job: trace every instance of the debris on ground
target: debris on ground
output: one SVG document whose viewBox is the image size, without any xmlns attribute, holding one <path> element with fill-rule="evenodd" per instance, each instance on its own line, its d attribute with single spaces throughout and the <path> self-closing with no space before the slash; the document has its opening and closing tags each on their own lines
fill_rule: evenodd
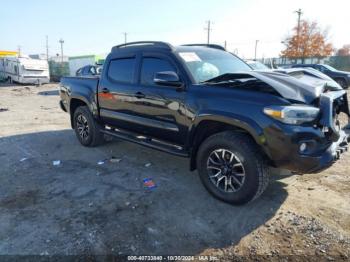
<svg viewBox="0 0 350 262">
<path fill-rule="evenodd" d="M 153 178 L 145 178 L 144 180 L 143 178 L 143 182 L 144 186 L 148 189 L 152 189 L 151 190 L 157 187 L 153 180 L 151 179 Z"/>
<path fill-rule="evenodd" d="M 9 110 L 8 108 L 0 108 L 0 112 L 10 111 Z"/>
<path fill-rule="evenodd" d="M 147 163 L 146 162 L 145 167 L 149 167 L 153 164 L 150 163 Z"/>
<path fill-rule="evenodd" d="M 110 158 L 110 162 L 113 163 L 119 163 L 122 159 L 121 158 L 117 158 L 113 156 Z"/>
<path fill-rule="evenodd" d="M 61 161 L 59 160 L 54 160 L 53 163 L 54 166 L 57 166 L 61 164 Z"/>
</svg>

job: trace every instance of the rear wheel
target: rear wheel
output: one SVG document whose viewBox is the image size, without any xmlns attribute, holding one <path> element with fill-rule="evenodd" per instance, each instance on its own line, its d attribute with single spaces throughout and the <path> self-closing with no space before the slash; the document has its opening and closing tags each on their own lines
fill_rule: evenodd
<svg viewBox="0 0 350 262">
<path fill-rule="evenodd" d="M 336 79 L 336 81 L 343 89 L 347 89 L 348 87 L 348 86 L 345 80 L 343 79 Z"/>
<path fill-rule="evenodd" d="M 104 142 L 104 138 L 103 133 L 100 132 L 101 128 L 100 124 L 94 119 L 90 111 L 87 106 L 80 106 L 75 110 L 73 118 L 74 122 L 74 129 L 77 137 L 79 141 L 82 145 L 91 147 L 96 146 Z"/>
<path fill-rule="evenodd" d="M 227 131 L 210 136 L 202 143 L 197 154 L 197 167 L 202 182 L 209 192 L 216 197 L 226 202 L 239 205 L 244 204 L 257 198 L 261 195 L 268 185 L 268 167 L 264 158 L 255 142 L 246 134 Z"/>
</svg>

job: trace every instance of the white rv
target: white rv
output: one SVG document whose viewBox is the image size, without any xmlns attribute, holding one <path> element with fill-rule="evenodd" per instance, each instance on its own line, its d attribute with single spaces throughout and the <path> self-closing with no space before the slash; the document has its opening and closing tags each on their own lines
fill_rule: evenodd
<svg viewBox="0 0 350 262">
<path fill-rule="evenodd" d="M 22 56 L 18 57 L 0 57 L 0 72 L 1 76 L 10 82 L 14 82 L 28 84 L 40 84 L 49 83 L 50 79 L 49 74 L 49 68 L 47 60 L 32 59 L 27 56 Z"/>
</svg>

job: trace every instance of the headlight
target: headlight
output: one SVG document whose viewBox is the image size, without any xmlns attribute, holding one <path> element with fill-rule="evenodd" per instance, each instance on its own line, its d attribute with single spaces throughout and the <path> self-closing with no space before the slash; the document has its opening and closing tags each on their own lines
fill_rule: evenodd
<svg viewBox="0 0 350 262">
<path fill-rule="evenodd" d="M 267 107 L 263 110 L 265 114 L 284 123 L 291 124 L 301 124 L 306 122 L 310 122 L 314 120 L 315 120 L 319 113 L 319 109 L 314 107 L 308 106 L 269 106 L 271 107 Z"/>
</svg>

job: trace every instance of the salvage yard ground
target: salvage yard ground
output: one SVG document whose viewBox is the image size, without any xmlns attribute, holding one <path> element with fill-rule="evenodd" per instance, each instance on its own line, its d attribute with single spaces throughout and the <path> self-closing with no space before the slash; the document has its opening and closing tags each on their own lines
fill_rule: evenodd
<svg viewBox="0 0 350 262">
<path fill-rule="evenodd" d="M 58 105 L 59 98 L 56 83 L 39 87 L 29 86 L 0 86 L 0 254 L 42 254 L 89 254 L 94 255 L 117 254 L 142 254 L 215 255 L 224 260 L 229 260 L 235 255 L 319 255 L 327 259 L 350 259 L 350 154 L 346 153 L 333 167 L 319 174 L 293 176 L 275 171 L 269 187 L 260 199 L 245 206 L 235 207 L 219 201 L 210 196 L 201 184 L 197 172 L 188 172 L 188 160 L 117 140 L 96 148 L 86 148 L 81 146 L 70 128 L 68 114 L 62 112 Z M 144 178 L 152 178 L 157 187 L 151 190 L 144 188 L 143 182 Z M 52 163 L 60 159 L 58 166 Z M 113 157 L 118 160 L 109 161 Z"/>
</svg>

